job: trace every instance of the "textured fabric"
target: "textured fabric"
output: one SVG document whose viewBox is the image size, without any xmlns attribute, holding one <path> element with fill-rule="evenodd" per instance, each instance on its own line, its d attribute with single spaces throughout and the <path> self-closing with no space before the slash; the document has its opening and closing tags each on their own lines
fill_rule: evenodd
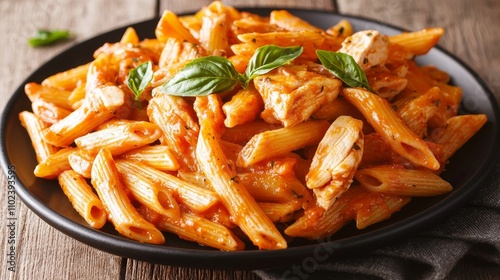
<svg viewBox="0 0 500 280">
<path fill-rule="evenodd" d="M 500 266 L 500 161 L 495 166 L 484 187 L 479 190 L 468 204 L 460 208 L 452 215 L 438 224 L 416 235 L 390 245 L 375 250 L 360 256 L 331 260 L 324 262 L 307 265 L 298 269 L 291 266 L 283 269 L 259 270 L 254 272 L 263 279 L 269 280 L 280 279 L 376 279 L 444 279 L 458 262 L 467 255 L 481 258 Z"/>
</svg>

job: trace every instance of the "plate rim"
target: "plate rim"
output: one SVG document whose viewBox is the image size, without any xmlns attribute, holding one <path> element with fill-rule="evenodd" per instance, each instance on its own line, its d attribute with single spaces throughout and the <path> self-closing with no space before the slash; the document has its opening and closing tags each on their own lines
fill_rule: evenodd
<svg viewBox="0 0 500 280">
<path fill-rule="evenodd" d="M 257 269 L 275 267 L 279 262 L 273 263 L 277 257 L 282 257 L 284 253 L 291 260 L 283 262 L 281 266 L 304 259 L 314 250 L 342 252 L 342 256 L 350 255 L 347 251 L 354 247 L 364 247 L 363 251 L 377 248 L 388 243 L 387 239 L 397 240 L 408 237 L 411 232 L 415 234 L 421 232 L 422 228 L 428 228 L 447 217 L 451 216 L 452 209 L 457 209 L 469 201 L 480 188 L 475 185 L 482 185 L 493 169 L 494 164 L 477 169 L 485 172 L 479 172 L 470 178 L 475 180 L 474 187 L 460 188 L 453 193 L 453 200 L 449 201 L 445 198 L 423 211 L 382 228 L 348 238 L 332 240 L 322 243 L 293 247 L 282 250 L 261 251 L 257 250 L 249 250 L 234 252 L 227 252 L 216 250 L 204 250 L 154 245 L 139 242 L 106 233 L 80 224 L 64 216 L 47 206 L 16 177 L 16 194 L 30 210 L 52 227 L 70 237 L 87 245 L 118 256 L 162 264 L 167 264 L 186 267 L 208 268 L 213 269 L 222 268 L 243 269 Z M 109 36 L 112 32 L 136 25 L 157 21 L 157 17 L 120 26 L 98 34 L 80 42 L 73 43 L 65 49 L 39 65 L 15 90 L 3 108 L 0 125 L 0 152 L 2 169 L 6 175 L 12 163 L 8 156 L 6 144 L 8 117 L 22 96 L 20 92 L 24 86 L 39 70 L 79 45 L 87 44 L 100 38 Z M 497 101 L 493 93 L 481 77 L 460 58 L 440 46 L 434 48 L 458 63 L 469 74 L 478 82 L 491 104 L 495 117 L 496 128 L 493 137 L 496 141 L 500 138 L 498 129 L 500 117 L 500 112 Z M 292 13 L 296 12 L 328 15 L 354 19 L 402 31 L 407 29 L 366 17 L 340 13 L 316 10 L 269 7 L 264 8 L 246 7 L 235 7 L 241 11 L 255 11 L 263 13 L 278 9 L 285 9 Z M 495 163 L 499 157 L 499 146 L 495 145 L 492 152 L 483 161 Z M 259 258 L 262 265 L 248 263 L 237 265 L 247 257 Z M 210 266 L 194 261 L 202 258 L 210 258 Z M 107 244 L 108 248 L 96 247 L 95 243 Z M 350 239 L 347 244 L 341 242 L 345 239 Z M 229 261 L 222 264 L 216 265 L 219 261 Z M 161 257 L 148 255 L 157 253 Z M 438 215 L 434 212 L 438 208 Z M 183 14 L 193 14 L 188 12 Z"/>
</svg>

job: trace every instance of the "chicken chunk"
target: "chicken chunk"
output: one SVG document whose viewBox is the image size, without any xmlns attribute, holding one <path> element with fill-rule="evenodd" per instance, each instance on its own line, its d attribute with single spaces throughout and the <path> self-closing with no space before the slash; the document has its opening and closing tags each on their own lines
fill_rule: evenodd
<svg viewBox="0 0 500 280">
<path fill-rule="evenodd" d="M 294 125 L 302 122 L 306 120 L 323 105 L 333 100 L 337 97 L 342 84 L 340 80 L 322 75 L 314 72 L 308 71 L 306 66 L 287 65 L 276 69 L 264 75 L 259 76 L 254 79 L 254 84 L 264 101 L 264 110 L 260 115 L 266 122 L 273 123 L 280 123 L 285 127 Z"/>
<path fill-rule="evenodd" d="M 344 40 L 342 44 L 342 48 L 338 51 L 344 53 L 351 55 L 361 68 L 365 71 L 370 68 L 379 65 L 383 65 L 388 58 L 389 48 L 389 42 L 388 37 L 374 30 L 363 30 L 355 33 Z"/>
<path fill-rule="evenodd" d="M 306 177 L 306 183 L 307 187 L 313 190 L 317 200 L 317 205 L 327 210 L 344 192 L 348 190 L 352 182 L 352 179 L 362 158 L 364 147 L 364 136 L 362 130 L 363 122 L 348 116 L 339 116 L 332 124 L 319 144 L 315 154 L 309 171 Z"/>
</svg>

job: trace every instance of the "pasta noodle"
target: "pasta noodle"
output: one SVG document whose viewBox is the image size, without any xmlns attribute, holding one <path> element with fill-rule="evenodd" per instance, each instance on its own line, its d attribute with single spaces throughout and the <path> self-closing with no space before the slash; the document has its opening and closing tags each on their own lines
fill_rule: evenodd
<svg viewBox="0 0 500 280">
<path fill-rule="evenodd" d="M 244 250 L 253 246 L 260 249 L 283 249 L 289 247 L 294 237 L 317 239 L 332 235 L 352 221 L 359 230 L 389 218 L 416 197 L 437 196 L 452 191 L 453 187 L 439 176 L 456 151 L 475 135 L 488 120 L 485 114 L 458 115 L 463 89 L 449 84 L 450 76 L 436 66 L 419 66 L 414 58 L 430 51 L 445 31 L 438 27 L 388 36 L 376 30 L 355 30 L 348 20 L 341 20 L 325 30 L 284 10 L 275 10 L 267 17 L 241 11 L 216 0 L 193 15 L 181 16 L 165 10 L 154 29 L 155 38 L 141 39 L 134 28 L 128 27 L 118 42 L 110 42 L 95 50 L 92 61 L 50 76 L 40 83 L 28 82 L 24 89 L 34 112 L 22 111 L 18 118 L 26 130 L 36 155 L 35 177 L 57 180 L 75 209 L 92 228 L 100 229 L 108 220 L 120 234 L 140 242 L 169 245 L 162 232 L 170 232 L 182 239 L 226 251 Z M 194 96 L 181 96 L 183 84 L 175 89 L 167 86 L 172 78 L 187 77 L 183 69 L 199 70 L 191 62 L 207 61 L 209 57 L 227 61 L 231 78 L 221 82 L 235 83 L 218 93 L 190 91 Z M 367 77 L 353 86 L 318 57 L 317 50 L 347 54 Z M 266 59 L 282 59 L 266 52 L 277 46 L 301 50 L 291 59 L 269 70 Z M 131 77 L 144 66 L 149 67 L 142 77 Z M 206 84 L 223 77 L 213 76 Z"/>
</svg>

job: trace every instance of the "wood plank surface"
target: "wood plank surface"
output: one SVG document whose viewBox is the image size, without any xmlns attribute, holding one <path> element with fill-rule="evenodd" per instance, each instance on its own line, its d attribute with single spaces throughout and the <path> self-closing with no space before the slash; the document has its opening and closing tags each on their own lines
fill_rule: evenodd
<svg viewBox="0 0 500 280">
<path fill-rule="evenodd" d="M 55 55 L 65 49 L 84 40 L 117 27 L 151 18 L 167 8 L 177 13 L 193 11 L 212 1 L 206 0 L 146 0 L 136 1 L 114 0 L 110 1 L 98 0 L 21 0 L 11 1 L 1 0 L 0 5 L 0 37 L 4 39 L 0 49 L 0 60 L 4 66 L 0 68 L 0 108 L 4 107 L 13 92 L 31 72 Z M 472 6 L 470 1 L 464 0 L 439 1 L 439 9 L 434 0 L 390 1 L 356 0 L 295 0 L 255 0 L 251 1 L 231 0 L 223 3 L 237 7 L 279 7 L 334 11 L 367 17 L 413 30 L 431 26 L 443 26 L 447 32 L 440 42 L 441 46 L 458 56 L 483 78 L 500 100 L 500 57 L 496 51 L 500 45 L 499 27 L 500 3 L 495 0 L 479 0 Z M 0 240 L 0 279 L 183 279 L 259 279 L 250 271 L 192 269 L 161 265 L 121 258 L 87 246 L 57 231 L 35 215 L 17 197 L 15 206 L 16 222 L 15 232 L 16 244 L 16 272 L 7 271 L 9 246 L 7 237 Z M 495 279 L 499 268 L 473 258 L 468 258 L 459 262 L 448 278 L 452 279 Z M 62 28 L 72 30 L 76 35 L 73 40 L 45 48 L 30 48 L 25 41 L 39 28 Z M 7 218 L 6 176 L 0 172 L 0 203 L 2 207 L 0 213 L 0 236 L 8 235 Z"/>
</svg>

